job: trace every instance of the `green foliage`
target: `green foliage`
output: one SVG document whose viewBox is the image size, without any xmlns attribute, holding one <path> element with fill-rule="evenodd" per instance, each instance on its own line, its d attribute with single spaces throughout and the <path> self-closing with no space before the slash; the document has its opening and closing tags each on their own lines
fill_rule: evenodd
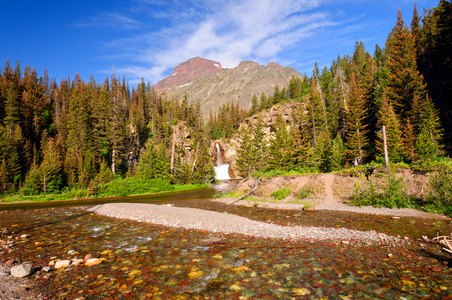
<svg viewBox="0 0 452 300">
<path fill-rule="evenodd" d="M 138 166 L 138 171 L 140 175 L 147 179 L 154 179 L 156 178 L 166 180 L 171 180 L 170 169 L 170 159 L 168 155 L 168 151 L 165 146 L 161 144 L 157 146 L 154 143 L 150 138 L 146 143 L 145 148 L 141 154 Z"/>
<path fill-rule="evenodd" d="M 295 192 L 294 191 L 294 196 L 299 199 L 305 199 L 309 197 L 309 196 L 313 194 L 310 188 L 308 186 L 307 188 L 303 187 L 303 188 Z"/>
<path fill-rule="evenodd" d="M 441 207 L 448 207 L 452 206 L 452 165 L 440 164 L 434 172 L 430 175 L 429 182 L 432 192 L 431 198 L 432 202 L 436 204 L 436 206 Z"/>
<path fill-rule="evenodd" d="M 354 192 L 351 203 L 352 205 L 363 206 L 390 207 L 389 208 L 399 207 L 397 208 L 412 207 L 414 205 L 411 199 L 406 196 L 403 178 L 397 179 L 395 173 L 391 172 L 379 186 L 373 178 L 366 187 L 357 187 Z"/>
<path fill-rule="evenodd" d="M 278 190 L 272 193 L 271 192 L 271 196 L 278 200 L 282 200 L 284 199 L 292 193 L 290 189 L 286 188 L 284 188 L 279 190 Z"/>
<path fill-rule="evenodd" d="M 20 192 L 21 195 L 39 195 L 42 189 L 42 173 L 40 169 L 39 169 L 34 165 L 29 172 L 26 177 L 24 185 L 21 189 Z"/>
<path fill-rule="evenodd" d="M 123 196 L 143 194 L 149 194 L 172 191 L 199 188 L 206 186 L 202 184 L 176 185 L 172 185 L 168 180 L 156 179 L 146 179 L 142 177 L 128 177 L 130 178 L 118 179 L 98 187 L 96 194 L 97 197 L 118 196 Z"/>
<path fill-rule="evenodd" d="M 340 133 L 338 133 L 336 137 L 332 142 L 331 151 L 331 169 L 332 171 L 336 171 L 341 170 L 344 166 L 346 162 L 345 158 L 346 148 L 342 139 L 340 135 Z"/>
<path fill-rule="evenodd" d="M 287 170 L 292 169 L 295 164 L 296 153 L 295 150 L 294 135 L 292 127 L 286 129 L 286 124 L 280 115 L 278 117 L 275 132 L 273 137 L 270 141 L 270 145 L 269 149 L 270 157 L 268 162 L 268 166 L 270 169 Z"/>
</svg>

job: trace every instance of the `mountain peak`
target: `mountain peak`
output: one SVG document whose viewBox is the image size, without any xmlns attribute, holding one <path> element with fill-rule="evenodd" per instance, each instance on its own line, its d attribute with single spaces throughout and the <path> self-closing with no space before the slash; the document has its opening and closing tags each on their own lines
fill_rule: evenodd
<svg viewBox="0 0 452 300">
<path fill-rule="evenodd" d="M 170 90 L 176 89 L 180 87 L 188 85 L 197 80 L 205 76 L 211 76 L 217 73 L 223 69 L 220 63 L 215 61 L 210 60 L 198 57 L 193 57 L 175 67 L 171 75 L 160 81 L 153 87 L 160 92 L 164 92 Z"/>
</svg>

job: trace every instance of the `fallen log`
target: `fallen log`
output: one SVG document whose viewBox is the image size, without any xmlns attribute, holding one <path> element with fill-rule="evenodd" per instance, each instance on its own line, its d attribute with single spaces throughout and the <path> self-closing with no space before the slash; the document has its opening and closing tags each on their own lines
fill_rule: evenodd
<svg viewBox="0 0 452 300">
<path fill-rule="evenodd" d="M 228 205 L 233 204 L 239 201 L 244 199 L 244 198 L 248 196 L 256 190 L 257 190 L 258 186 L 260 182 L 260 178 L 259 177 L 256 181 L 254 188 L 249 191 L 245 194 L 234 200 L 226 204 Z"/>
</svg>

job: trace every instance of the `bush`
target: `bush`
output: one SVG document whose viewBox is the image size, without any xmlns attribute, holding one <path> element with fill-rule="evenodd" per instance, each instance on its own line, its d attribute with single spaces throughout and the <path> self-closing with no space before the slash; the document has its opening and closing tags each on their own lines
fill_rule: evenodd
<svg viewBox="0 0 452 300">
<path fill-rule="evenodd" d="M 310 186 L 306 187 L 308 188 L 303 187 L 303 188 L 299 190 L 294 193 L 294 196 L 299 199 L 304 199 L 308 198 L 312 193 L 313 195 L 312 189 L 311 191 Z"/>
<path fill-rule="evenodd" d="M 413 204 L 410 198 L 406 196 L 403 178 L 397 179 L 394 172 L 391 172 L 384 180 L 380 186 L 377 186 L 374 179 L 370 181 L 367 187 L 362 188 L 358 186 L 355 190 L 350 204 L 360 206 L 366 206 L 387 207 L 392 208 L 396 207 L 400 208 L 409 207 L 413 207 Z"/>
<path fill-rule="evenodd" d="M 438 206 L 448 206 L 452 205 L 452 166 L 444 164 L 440 164 L 437 170 L 432 173 L 429 179 L 429 183 L 432 190 L 431 200 Z"/>
<path fill-rule="evenodd" d="M 278 200 L 282 200 L 284 199 L 292 193 L 290 189 L 284 188 L 285 189 L 281 189 L 272 193 L 271 196 Z"/>
<path fill-rule="evenodd" d="M 148 194 L 161 192 L 166 191 L 174 191 L 174 186 L 170 182 L 166 180 L 156 179 L 147 179 L 140 177 L 128 177 L 130 178 L 119 179 L 115 180 L 103 185 L 99 186 L 95 194 L 100 197 L 111 196 L 120 196 L 142 194 Z"/>
</svg>

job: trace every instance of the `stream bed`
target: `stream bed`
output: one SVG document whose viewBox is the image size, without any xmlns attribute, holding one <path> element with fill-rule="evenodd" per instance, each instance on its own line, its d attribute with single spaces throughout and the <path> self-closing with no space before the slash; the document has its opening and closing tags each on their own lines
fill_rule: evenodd
<svg viewBox="0 0 452 300">
<path fill-rule="evenodd" d="M 16 240 L 15 246 L 8 251 L 0 251 L 0 260 L 14 259 L 18 262 L 31 262 L 38 270 L 56 259 L 67 259 L 89 255 L 104 259 L 102 263 L 93 267 L 80 266 L 61 269 L 48 272 L 38 271 L 31 275 L 39 291 L 51 299 L 322 299 L 452 299 L 452 260 L 439 246 L 416 241 L 421 235 L 435 236 L 452 232 L 452 225 L 447 221 L 406 218 L 395 219 L 385 216 L 374 216 L 334 212 L 319 212 L 288 211 L 230 206 L 206 200 L 166 200 L 160 204 L 200 208 L 244 216 L 255 220 L 283 225 L 300 225 L 334 227 L 376 231 L 404 237 L 411 243 L 403 246 L 356 246 L 344 243 L 299 241 L 293 242 L 274 239 L 262 239 L 233 234 L 223 234 L 171 228 L 105 217 L 88 212 L 82 207 L 42 208 L 0 211 L 0 229 L 8 230 L 0 238 Z M 27 237 L 16 239 L 26 233 Z"/>
</svg>

